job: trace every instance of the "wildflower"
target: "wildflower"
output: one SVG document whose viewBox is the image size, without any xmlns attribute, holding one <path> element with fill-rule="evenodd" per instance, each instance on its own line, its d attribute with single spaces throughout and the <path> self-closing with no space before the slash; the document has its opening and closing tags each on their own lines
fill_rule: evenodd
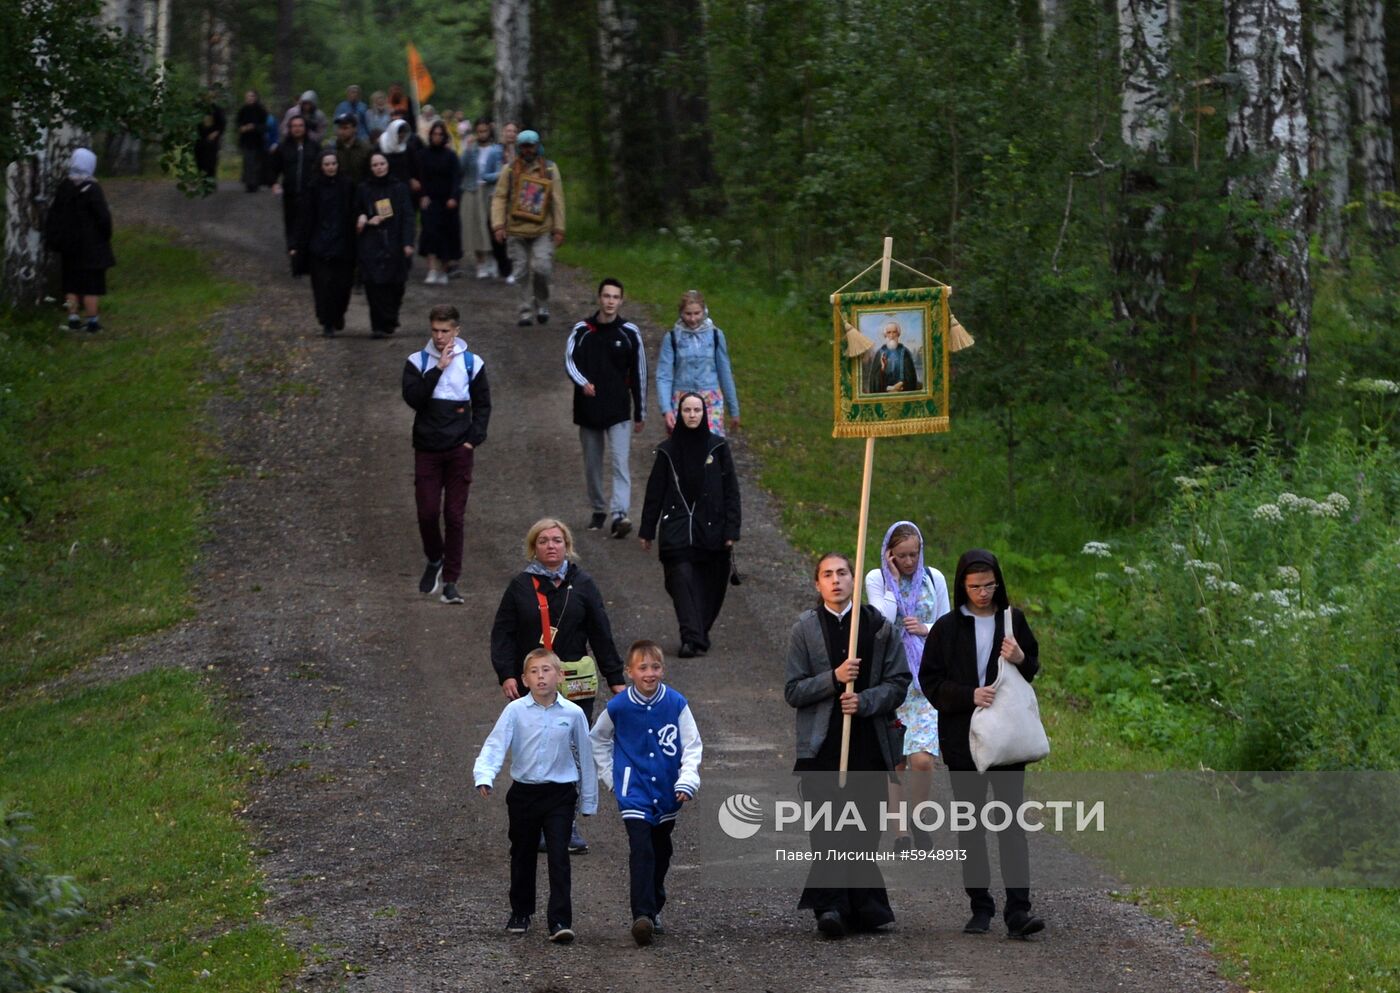
<svg viewBox="0 0 1400 993">
<path fill-rule="evenodd" d="M 1272 589 L 1267 592 L 1268 598 L 1277 606 L 1283 608 L 1288 608 L 1292 606 L 1293 596 L 1293 590 Z"/>
<path fill-rule="evenodd" d="M 1346 612 L 1347 609 L 1345 605 L 1337 604 L 1322 604 L 1317 609 L 1317 615 L 1324 618 L 1338 615 Z"/>
<path fill-rule="evenodd" d="M 1188 559 L 1184 565 L 1189 569 L 1210 573 L 1219 574 L 1223 572 L 1222 568 L 1218 563 L 1196 559 Z"/>
<path fill-rule="evenodd" d="M 1124 564 L 1123 569 L 1124 573 L 1129 576 L 1136 576 L 1140 574 L 1140 570 L 1130 565 Z"/>
<path fill-rule="evenodd" d="M 1189 491 L 1201 488 L 1203 485 L 1203 480 L 1187 476 L 1175 476 L 1174 483 L 1183 491 Z"/>
<path fill-rule="evenodd" d="M 1307 511 L 1312 517 L 1337 518 L 1341 516 L 1341 509 L 1338 505 L 1331 503 L 1320 503 L 1316 501 L 1309 500 L 1307 503 Z"/>
<path fill-rule="evenodd" d="M 1285 492 L 1280 494 L 1276 502 L 1282 508 L 1286 510 L 1293 510 L 1298 508 L 1302 502 L 1302 498 L 1291 492 Z"/>
<path fill-rule="evenodd" d="M 1239 640 L 1239 644 L 1242 646 L 1251 648 L 1256 647 L 1256 643 L 1254 639 L 1248 638 L 1243 638 Z"/>
<path fill-rule="evenodd" d="M 1095 572 L 1094 577 L 1095 581 L 1107 581 L 1110 577 L 1108 573 L 1104 572 Z"/>
<path fill-rule="evenodd" d="M 1372 378 L 1365 378 L 1353 381 L 1348 388 L 1356 392 L 1378 395 L 1389 395 L 1400 394 L 1400 384 L 1393 380 Z"/>
<path fill-rule="evenodd" d="M 1325 502 L 1336 507 L 1341 513 L 1349 510 L 1351 505 L 1349 499 L 1343 494 L 1334 491 L 1328 495 Z"/>
<path fill-rule="evenodd" d="M 1284 565 L 1278 567 L 1276 571 L 1278 578 L 1287 583 L 1296 584 L 1300 582 L 1300 574 L 1298 569 L 1290 565 Z"/>
<path fill-rule="evenodd" d="M 1097 557 L 1106 558 L 1111 557 L 1111 546 L 1108 542 L 1090 541 L 1085 544 L 1081 550 L 1081 554 Z"/>
<path fill-rule="evenodd" d="M 1273 503 L 1266 503 L 1255 508 L 1252 515 L 1254 519 L 1281 522 L 1283 519 L 1283 514 L 1279 506 Z"/>
<path fill-rule="evenodd" d="M 1171 551 L 1179 556 L 1183 556 L 1186 554 L 1187 550 L 1185 545 L 1178 543 L 1172 543 L 1170 546 Z"/>
</svg>

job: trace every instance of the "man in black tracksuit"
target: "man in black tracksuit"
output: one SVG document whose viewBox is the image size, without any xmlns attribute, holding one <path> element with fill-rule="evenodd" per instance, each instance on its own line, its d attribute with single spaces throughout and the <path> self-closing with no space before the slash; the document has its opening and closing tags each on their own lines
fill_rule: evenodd
<svg viewBox="0 0 1400 993">
<path fill-rule="evenodd" d="M 574 384 L 573 421 L 578 425 L 583 452 L 587 490 L 592 510 L 588 530 L 601 530 L 611 510 L 611 536 L 623 539 L 630 531 L 630 433 L 643 430 L 647 380 L 646 355 L 638 326 L 623 319 L 619 312 L 623 297 L 622 283 L 609 277 L 599 284 L 599 308 L 591 318 L 576 323 L 566 344 L 566 371 Z M 604 504 L 602 467 L 605 444 L 610 453 L 612 468 L 611 505 Z"/>
<path fill-rule="evenodd" d="M 458 339 L 459 313 L 453 305 L 439 304 L 429 312 L 432 336 L 426 347 L 408 357 L 402 373 L 402 393 L 405 401 L 415 412 L 412 437 L 415 454 L 415 492 L 420 532 L 427 564 L 418 589 L 427 595 L 440 591 L 442 603 L 459 604 L 464 602 L 456 587 L 462 569 L 465 509 L 472 477 L 475 448 L 485 441 L 491 412 L 490 393 L 483 360 L 466 349 L 466 344 Z M 440 516 L 445 519 L 445 535 L 439 525 Z"/>
</svg>

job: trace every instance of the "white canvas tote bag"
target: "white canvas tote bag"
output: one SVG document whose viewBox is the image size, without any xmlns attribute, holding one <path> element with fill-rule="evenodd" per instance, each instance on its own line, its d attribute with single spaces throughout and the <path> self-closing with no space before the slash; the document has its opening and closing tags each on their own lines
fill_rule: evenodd
<svg viewBox="0 0 1400 993">
<path fill-rule="evenodd" d="M 970 749 L 977 770 L 984 773 L 989 767 L 1041 760 L 1049 755 L 1049 742 L 1040 717 L 1035 692 L 1016 666 L 1002 657 L 999 661 L 998 677 L 992 684 L 996 692 L 991 706 L 975 710 L 970 723 Z M 1012 614 L 1009 607 L 1004 614 L 1004 634 L 1012 637 Z"/>
</svg>

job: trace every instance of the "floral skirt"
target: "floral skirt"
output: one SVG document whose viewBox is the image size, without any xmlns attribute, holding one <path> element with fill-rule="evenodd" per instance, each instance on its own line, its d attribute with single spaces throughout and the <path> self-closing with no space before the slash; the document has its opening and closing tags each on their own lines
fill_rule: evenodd
<svg viewBox="0 0 1400 993">
<path fill-rule="evenodd" d="M 937 712 L 924 695 L 917 683 L 912 683 L 908 691 L 905 700 L 896 711 L 896 716 L 905 728 L 903 751 L 905 756 L 918 752 L 924 752 L 934 755 L 939 755 Z"/>
<path fill-rule="evenodd" d="M 723 394 L 719 389 L 699 390 L 677 389 L 673 391 L 671 409 L 676 412 L 679 420 L 678 406 L 681 398 L 685 393 L 695 393 L 701 396 L 706 404 L 708 416 L 708 423 L 711 433 L 721 436 L 725 436 L 724 425 L 725 412 Z"/>
</svg>

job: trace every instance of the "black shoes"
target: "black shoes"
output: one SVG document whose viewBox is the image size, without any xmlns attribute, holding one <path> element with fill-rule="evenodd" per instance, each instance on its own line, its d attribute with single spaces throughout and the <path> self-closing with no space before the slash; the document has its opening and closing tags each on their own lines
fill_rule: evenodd
<svg viewBox="0 0 1400 993">
<path fill-rule="evenodd" d="M 420 579 L 419 588 L 420 593 L 430 595 L 439 591 L 442 572 L 442 561 L 428 562 Z"/>
<path fill-rule="evenodd" d="M 551 924 L 549 927 L 549 940 L 556 943 L 565 944 L 573 942 L 575 935 L 572 929 L 566 926 L 559 924 Z"/>
<path fill-rule="evenodd" d="M 507 922 L 505 928 L 506 931 L 513 934 L 522 934 L 526 932 L 530 923 L 530 916 L 512 913 Z"/>
<path fill-rule="evenodd" d="M 517 327 L 531 327 L 534 323 L 530 317 L 527 315 L 521 317 L 517 322 Z"/>
<path fill-rule="evenodd" d="M 678 653 L 678 657 L 683 658 L 694 658 L 699 654 L 697 649 L 691 642 L 682 642 Z"/>
<path fill-rule="evenodd" d="M 549 315 L 548 311 L 542 310 L 536 314 L 536 322 L 541 325 L 546 324 L 549 319 Z"/>
<path fill-rule="evenodd" d="M 847 930 L 838 911 L 825 911 L 817 917 L 817 929 L 826 939 L 840 939 L 846 936 Z"/>
<path fill-rule="evenodd" d="M 990 915 L 983 913 L 974 913 L 964 926 L 963 932 L 967 934 L 983 934 L 988 933 L 990 926 Z"/>
<path fill-rule="evenodd" d="M 606 513 L 602 512 L 594 512 L 591 516 L 590 521 L 586 530 L 602 530 L 606 522 Z"/>
<path fill-rule="evenodd" d="M 654 922 L 649 917 L 641 916 L 635 919 L 631 928 L 631 934 L 636 944 L 640 947 L 652 945 L 655 928 Z"/>
<path fill-rule="evenodd" d="M 1045 926 L 1043 920 L 1028 913 L 1023 912 L 1013 916 L 1007 920 L 1008 938 L 1024 939 L 1043 930 Z"/>
<path fill-rule="evenodd" d="M 632 528 L 632 523 L 625 513 L 619 513 L 614 515 L 611 527 L 611 534 L 614 539 L 623 539 L 629 534 Z"/>
<path fill-rule="evenodd" d="M 456 583 L 444 583 L 440 599 L 443 604 L 464 604 L 464 599 L 457 590 Z"/>
<path fill-rule="evenodd" d="M 328 338 L 334 338 L 336 333 L 333 327 L 328 325 L 322 327 L 322 336 Z"/>
</svg>

